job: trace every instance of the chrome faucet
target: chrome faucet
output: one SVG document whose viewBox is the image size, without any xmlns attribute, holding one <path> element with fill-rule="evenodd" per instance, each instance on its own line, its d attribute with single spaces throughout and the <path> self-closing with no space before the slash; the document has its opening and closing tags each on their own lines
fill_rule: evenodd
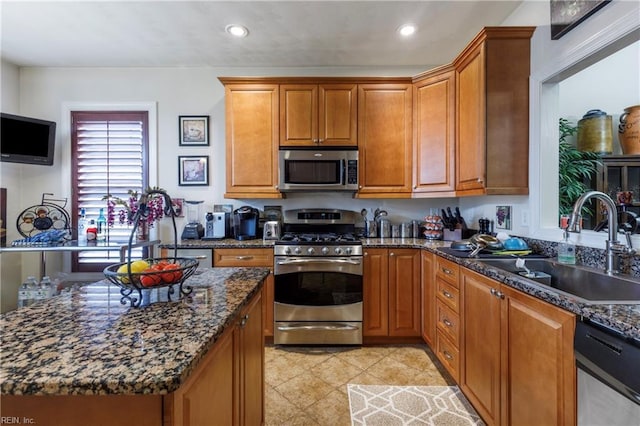
<svg viewBox="0 0 640 426">
<path fill-rule="evenodd" d="M 622 244 L 617 240 L 618 226 L 617 208 L 615 202 L 605 193 L 598 191 L 590 191 L 582 194 L 575 202 L 566 230 L 568 232 L 580 233 L 582 220 L 581 211 L 585 202 L 592 198 L 598 198 L 603 202 L 607 210 L 608 230 L 608 239 L 606 242 L 606 254 L 605 273 L 609 275 L 615 274 L 619 272 L 616 266 L 616 261 L 617 255 L 622 254 L 631 255 L 635 253 L 631 245 L 630 234 L 627 233 L 627 241 L 628 247 Z"/>
</svg>

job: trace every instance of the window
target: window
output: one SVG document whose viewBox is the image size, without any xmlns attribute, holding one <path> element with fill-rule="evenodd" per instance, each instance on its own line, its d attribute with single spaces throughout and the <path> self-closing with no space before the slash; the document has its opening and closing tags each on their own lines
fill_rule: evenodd
<svg viewBox="0 0 640 426">
<path fill-rule="evenodd" d="M 101 207 L 107 217 L 107 202 L 102 198 L 107 194 L 127 200 L 129 190 L 140 192 L 148 186 L 148 111 L 93 111 L 87 112 L 71 111 L 72 183 L 73 192 L 72 201 L 73 222 L 76 229 L 79 210 L 84 208 L 87 220 L 97 220 Z M 120 256 L 118 251 L 82 251 L 73 254 L 72 267 L 74 272 L 100 272 L 108 265 L 119 262 Z M 117 206 L 113 227 L 108 227 L 107 236 L 109 242 L 127 243 L 132 229 L 125 223 L 120 225 L 117 213 L 119 206 Z M 144 255 L 141 249 L 134 249 L 132 257 L 140 258 Z"/>
</svg>

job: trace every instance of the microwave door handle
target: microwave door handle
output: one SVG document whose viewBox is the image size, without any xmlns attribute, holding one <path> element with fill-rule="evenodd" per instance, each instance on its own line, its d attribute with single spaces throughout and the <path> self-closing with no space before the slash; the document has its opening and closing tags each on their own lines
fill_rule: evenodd
<svg viewBox="0 0 640 426">
<path fill-rule="evenodd" d="M 346 180 L 347 170 L 346 171 L 347 164 L 345 159 L 342 159 L 341 162 L 342 162 L 341 173 L 341 182 L 343 186 L 346 184 Z"/>
</svg>

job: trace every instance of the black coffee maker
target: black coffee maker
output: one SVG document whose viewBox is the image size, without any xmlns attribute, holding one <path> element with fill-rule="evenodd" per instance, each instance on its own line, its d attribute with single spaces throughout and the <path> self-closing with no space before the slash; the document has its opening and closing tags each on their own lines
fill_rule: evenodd
<svg viewBox="0 0 640 426">
<path fill-rule="evenodd" d="M 240 240 L 248 240 L 257 238 L 259 227 L 259 210 L 249 206 L 243 206 L 233 211 L 233 226 L 235 239 Z"/>
</svg>

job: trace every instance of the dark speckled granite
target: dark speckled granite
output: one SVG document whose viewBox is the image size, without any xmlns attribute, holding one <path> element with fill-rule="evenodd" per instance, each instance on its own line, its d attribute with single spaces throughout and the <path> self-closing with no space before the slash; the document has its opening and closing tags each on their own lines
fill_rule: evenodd
<svg viewBox="0 0 640 426">
<path fill-rule="evenodd" d="M 363 241 L 363 247 L 394 248 L 419 248 L 433 252 L 486 275 L 510 286 L 574 313 L 610 327 L 631 338 L 640 339 L 640 305 L 597 305 L 584 303 L 540 286 L 539 284 L 517 275 L 500 273 L 497 269 L 485 267 L 472 259 L 464 259 L 451 256 L 437 250 L 438 247 L 449 246 L 450 242 L 444 241 L 432 241 L 424 239 L 378 238 L 365 239 Z M 265 242 L 261 239 L 247 242 L 229 239 L 218 241 L 198 241 L 188 242 L 184 240 L 179 243 L 178 248 L 209 248 L 213 249 L 227 247 L 271 247 L 274 243 L 270 241 Z M 583 265 L 603 269 L 604 265 L 604 250 L 578 246 L 577 251 L 578 262 Z M 547 241 L 525 238 L 534 251 L 552 257 L 557 256 L 557 243 Z M 632 258 L 627 260 L 627 268 L 625 272 L 629 274 L 635 279 L 640 279 L 640 252 Z M 166 249 L 174 246 L 166 245 Z"/>
<path fill-rule="evenodd" d="M 261 289 L 263 281 L 269 272 L 269 268 L 218 268 L 203 270 L 202 274 L 192 276 L 186 282 L 194 288 L 191 297 L 173 302 L 157 302 L 141 308 L 133 308 L 121 305 L 119 289 L 105 280 L 27 307 L 0 315 L 2 358 L 0 368 L 1 394 L 58 395 L 130 394 L 166 394 L 178 388 L 226 328 L 231 324 L 248 301 Z"/>
</svg>

